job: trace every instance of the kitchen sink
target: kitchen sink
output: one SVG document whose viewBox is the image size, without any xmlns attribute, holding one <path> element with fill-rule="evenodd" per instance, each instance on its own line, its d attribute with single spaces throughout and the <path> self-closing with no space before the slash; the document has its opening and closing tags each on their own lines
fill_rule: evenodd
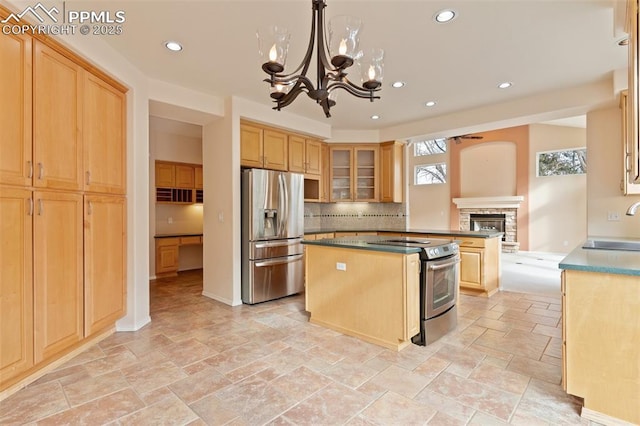
<svg viewBox="0 0 640 426">
<path fill-rule="evenodd" d="M 621 241 L 599 240 L 587 240 L 582 247 L 584 249 L 615 250 L 630 251 L 640 251 L 640 241 Z"/>
</svg>

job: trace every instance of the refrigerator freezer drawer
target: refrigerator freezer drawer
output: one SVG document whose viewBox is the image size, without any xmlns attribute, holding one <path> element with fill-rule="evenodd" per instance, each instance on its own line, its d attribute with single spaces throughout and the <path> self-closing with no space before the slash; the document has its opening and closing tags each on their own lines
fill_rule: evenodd
<svg viewBox="0 0 640 426">
<path fill-rule="evenodd" d="M 296 255 L 304 253 L 303 252 L 302 238 L 294 238 L 296 239 L 259 241 L 250 242 L 249 250 L 250 254 L 249 258 L 252 260 L 275 258 Z"/>
<path fill-rule="evenodd" d="M 259 260 L 249 262 L 249 280 L 243 280 L 242 291 L 242 298 L 244 303 L 253 304 L 262 302 L 298 293 L 303 290 L 304 276 L 304 256 L 302 254 L 291 256 Z"/>
</svg>

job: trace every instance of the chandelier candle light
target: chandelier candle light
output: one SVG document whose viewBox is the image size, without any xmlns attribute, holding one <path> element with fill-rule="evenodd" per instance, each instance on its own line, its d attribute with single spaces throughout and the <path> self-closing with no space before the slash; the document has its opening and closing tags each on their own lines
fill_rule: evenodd
<svg viewBox="0 0 640 426">
<path fill-rule="evenodd" d="M 306 53 L 300 65 L 291 73 L 283 75 L 289 44 L 290 35 L 284 27 L 270 26 L 257 32 L 260 54 L 263 61 L 262 69 L 270 76 L 264 81 L 270 84 L 272 98 L 277 105 L 272 109 L 280 110 L 291 104 L 300 93 L 304 92 L 322 107 L 326 117 L 331 117 L 330 108 L 336 104 L 337 89 L 342 89 L 357 97 L 366 98 L 372 101 L 381 97 L 375 95 L 381 88 L 383 73 L 383 62 L 384 50 L 374 49 L 364 52 L 358 50 L 359 34 L 362 22 L 357 18 L 346 16 L 339 16 L 332 18 L 329 24 L 329 37 L 327 46 L 324 19 L 325 0 L 312 0 L 312 16 L 311 35 Z M 359 64 L 362 86 L 356 85 L 348 79 L 345 70 L 355 63 Z M 317 75 L 315 86 L 307 76 L 315 46 L 316 52 Z"/>
</svg>

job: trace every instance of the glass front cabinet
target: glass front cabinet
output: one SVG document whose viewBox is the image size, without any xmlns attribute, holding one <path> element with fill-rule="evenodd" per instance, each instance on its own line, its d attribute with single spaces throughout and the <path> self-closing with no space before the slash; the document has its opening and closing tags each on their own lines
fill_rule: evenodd
<svg viewBox="0 0 640 426">
<path fill-rule="evenodd" d="M 331 202 L 350 201 L 360 201 L 364 202 L 379 201 L 379 194 L 378 185 L 379 181 L 378 160 L 379 150 L 378 146 L 366 145 L 337 145 L 331 147 Z"/>
</svg>

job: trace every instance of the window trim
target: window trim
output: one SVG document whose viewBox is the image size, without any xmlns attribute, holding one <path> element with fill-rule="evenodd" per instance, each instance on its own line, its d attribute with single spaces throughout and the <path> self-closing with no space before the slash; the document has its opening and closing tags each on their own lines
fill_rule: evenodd
<svg viewBox="0 0 640 426">
<path fill-rule="evenodd" d="M 584 146 L 582 147 L 566 148 L 560 149 L 541 151 L 537 151 L 536 154 L 535 159 L 536 177 L 544 177 L 567 176 L 586 175 L 586 171 L 582 173 L 557 174 L 545 175 L 540 175 L 540 154 L 547 154 L 560 152 L 579 151 L 584 150 L 586 156 L 587 148 L 588 147 Z"/>
<path fill-rule="evenodd" d="M 441 162 L 426 163 L 422 164 L 418 164 L 414 166 L 413 175 L 413 182 L 414 186 L 418 186 L 439 185 L 448 183 L 448 165 L 446 161 L 439 161 Z M 423 167 L 425 168 L 438 166 L 439 165 L 444 165 L 444 182 L 430 182 L 418 183 L 417 178 L 417 173 L 419 168 Z"/>
</svg>

